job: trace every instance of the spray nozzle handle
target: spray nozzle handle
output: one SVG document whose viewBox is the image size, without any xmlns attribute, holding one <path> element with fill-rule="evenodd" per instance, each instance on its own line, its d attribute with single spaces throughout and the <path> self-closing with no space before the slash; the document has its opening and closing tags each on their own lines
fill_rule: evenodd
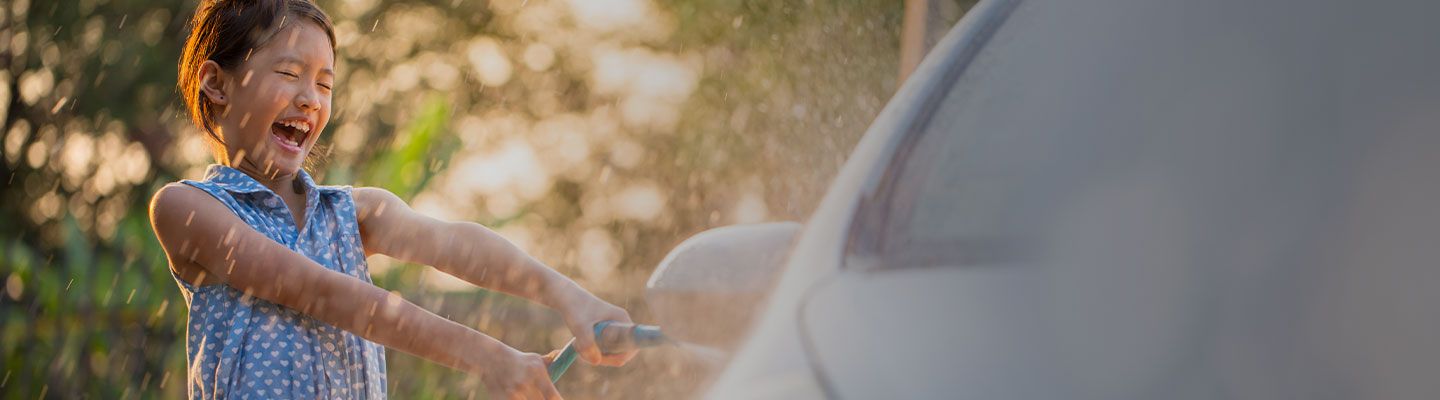
<svg viewBox="0 0 1440 400">
<path fill-rule="evenodd" d="M 594 331 L 596 344 L 604 354 L 614 354 L 627 352 L 639 348 L 652 347 L 663 343 L 667 340 L 658 326 L 621 323 L 607 320 L 597 323 L 594 327 Z M 562 348 L 560 353 L 547 369 L 553 383 L 558 381 L 579 356 L 573 339 Z"/>
</svg>

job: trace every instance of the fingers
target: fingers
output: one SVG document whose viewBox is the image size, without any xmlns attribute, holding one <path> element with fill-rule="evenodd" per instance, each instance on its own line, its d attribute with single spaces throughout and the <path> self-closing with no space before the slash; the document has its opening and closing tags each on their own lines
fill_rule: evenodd
<svg viewBox="0 0 1440 400">
<path fill-rule="evenodd" d="M 598 364 L 602 361 L 602 354 L 596 343 L 592 323 L 584 326 L 579 329 L 571 329 L 575 335 L 574 343 L 577 351 L 582 359 L 588 363 L 593 365 Z"/>
<path fill-rule="evenodd" d="M 553 385 L 547 379 L 543 383 L 539 382 L 525 386 L 508 397 L 512 399 L 531 400 L 549 400 L 560 399 L 558 392 Z"/>
<path fill-rule="evenodd" d="M 568 312 L 566 319 L 570 329 L 575 336 L 574 344 L 579 357 L 590 365 L 619 366 L 624 364 L 634 357 L 634 352 L 630 352 L 612 355 L 604 353 L 597 345 L 597 341 L 594 330 L 596 325 L 604 321 L 612 321 L 624 325 L 634 324 L 628 312 L 622 308 L 612 305 L 592 296 L 589 304 L 583 307 L 575 308 Z"/>
<path fill-rule="evenodd" d="M 491 390 L 488 397 L 496 399 L 515 400 L 525 400 L 529 398 L 527 393 L 522 389 L 516 388 L 511 390 L 503 390 L 499 389 Z"/>
<path fill-rule="evenodd" d="M 547 368 L 554 363 L 559 356 L 563 349 L 556 349 L 542 356 L 542 358 Z"/>
<path fill-rule="evenodd" d="M 635 323 L 631 319 L 631 318 L 627 311 L 618 307 L 613 308 L 617 314 L 609 318 L 622 323 L 631 324 Z"/>
<path fill-rule="evenodd" d="M 538 395 L 537 399 L 552 400 L 560 400 L 561 397 L 558 391 L 552 382 L 546 377 L 539 382 L 536 386 Z"/>
<path fill-rule="evenodd" d="M 499 377 L 498 381 L 486 383 L 490 393 L 490 398 L 518 400 L 550 400 L 561 399 L 558 391 L 550 380 L 546 366 L 546 357 L 531 353 L 524 353 L 512 359 L 511 370 Z M 559 353 L 552 351 L 552 356 Z"/>
<path fill-rule="evenodd" d="M 597 359 L 591 364 L 598 365 L 615 367 L 622 366 L 636 355 L 637 351 L 633 350 L 624 353 L 608 354 L 599 353 Z M 604 319 L 614 321 L 623 324 L 634 324 L 627 311 L 621 308 L 612 306 Z"/>
<path fill-rule="evenodd" d="M 519 399 L 532 400 L 544 400 L 548 399 L 540 388 L 534 385 L 528 385 L 524 388 L 523 393 L 518 393 Z"/>
<path fill-rule="evenodd" d="M 638 350 L 633 350 L 624 353 L 612 354 L 607 354 L 603 356 L 602 360 L 598 365 L 614 367 L 619 367 L 626 364 L 638 354 Z"/>
<path fill-rule="evenodd" d="M 526 367 L 526 373 L 530 379 L 528 386 L 526 384 L 527 398 L 534 399 L 552 400 L 561 399 L 558 392 L 549 378 L 548 372 L 545 366 L 548 363 L 544 361 L 544 357 L 531 353 L 531 362 Z"/>
</svg>

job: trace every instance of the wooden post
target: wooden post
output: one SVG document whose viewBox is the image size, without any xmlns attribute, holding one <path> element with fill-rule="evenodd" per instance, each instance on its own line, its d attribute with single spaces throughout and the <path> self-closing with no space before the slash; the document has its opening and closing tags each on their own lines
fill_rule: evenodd
<svg viewBox="0 0 1440 400">
<path fill-rule="evenodd" d="M 899 74 L 899 83 L 903 83 L 918 65 L 923 58 L 945 32 L 945 24 L 940 7 L 941 1 L 954 1 L 952 0 L 905 0 L 901 34 Z"/>
</svg>

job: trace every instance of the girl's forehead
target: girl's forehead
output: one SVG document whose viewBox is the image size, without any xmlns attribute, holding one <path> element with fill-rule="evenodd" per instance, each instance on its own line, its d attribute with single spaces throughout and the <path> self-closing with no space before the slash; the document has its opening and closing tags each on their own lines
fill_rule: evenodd
<svg viewBox="0 0 1440 400">
<path fill-rule="evenodd" d="M 272 36 L 256 50 L 253 58 L 270 62 L 287 61 L 295 61 L 307 64 L 317 64 L 326 68 L 333 66 L 335 50 L 328 36 L 320 27 L 313 23 L 290 23 Z"/>
</svg>

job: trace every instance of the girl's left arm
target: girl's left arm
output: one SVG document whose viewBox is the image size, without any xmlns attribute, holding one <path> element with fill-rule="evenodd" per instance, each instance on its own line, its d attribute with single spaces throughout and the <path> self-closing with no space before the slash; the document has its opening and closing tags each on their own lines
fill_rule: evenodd
<svg viewBox="0 0 1440 400">
<path fill-rule="evenodd" d="M 632 358 L 635 352 L 603 356 L 594 343 L 593 324 L 606 320 L 632 322 L 627 312 L 594 296 L 573 281 L 532 257 L 493 231 L 477 223 L 444 221 L 416 212 L 397 196 L 385 189 L 362 187 L 353 190 L 361 238 L 367 254 L 383 254 L 405 261 L 433 266 L 439 270 L 478 286 L 525 298 L 559 311 L 576 337 L 576 344 L 582 358 L 593 364 L 619 366 Z"/>
</svg>

